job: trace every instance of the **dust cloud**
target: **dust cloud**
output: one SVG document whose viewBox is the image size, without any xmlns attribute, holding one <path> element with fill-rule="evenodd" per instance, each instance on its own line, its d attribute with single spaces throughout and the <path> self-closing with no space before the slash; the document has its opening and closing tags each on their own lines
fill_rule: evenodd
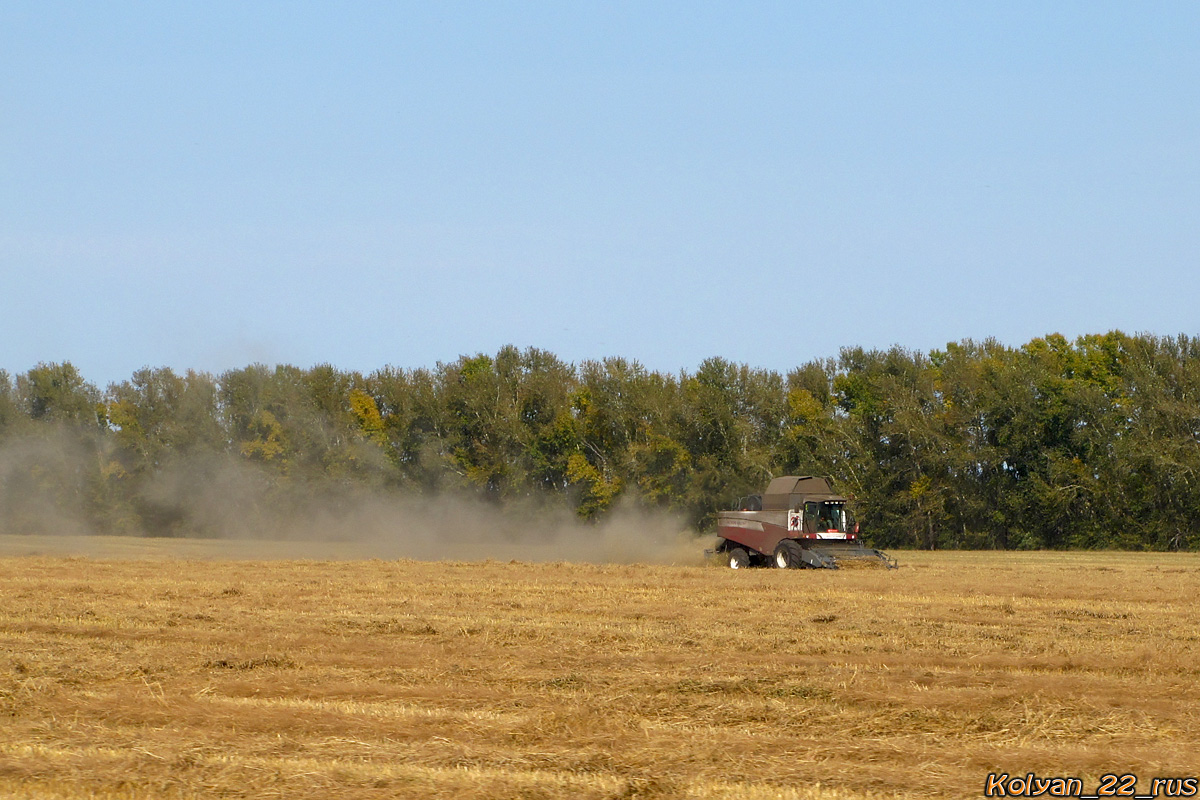
<svg viewBox="0 0 1200 800">
<path fill-rule="evenodd" d="M 612 563 L 700 564 L 705 544 L 674 514 L 622 503 L 598 523 L 583 522 L 567 508 L 525 498 L 499 504 L 459 491 L 425 495 L 384 487 L 368 488 L 345 481 L 291 482 L 251 463 L 219 454 L 175 460 L 144 476 L 130 476 L 95 466 L 113 463 L 68 436 L 10 442 L 0 450 L 0 554 L 45 553 L 122 557 L 166 550 L 185 557 L 279 559 L 287 558 L 558 561 Z"/>
</svg>

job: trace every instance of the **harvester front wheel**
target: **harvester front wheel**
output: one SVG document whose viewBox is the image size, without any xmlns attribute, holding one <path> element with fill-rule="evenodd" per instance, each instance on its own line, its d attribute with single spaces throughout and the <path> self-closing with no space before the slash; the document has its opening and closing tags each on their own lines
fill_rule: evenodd
<svg viewBox="0 0 1200 800">
<path fill-rule="evenodd" d="M 728 553 L 728 564 L 731 569 L 741 569 L 749 567 L 750 561 L 748 553 L 743 548 L 733 548 Z"/>
<path fill-rule="evenodd" d="M 774 551 L 774 563 L 777 568 L 786 569 L 796 569 L 804 566 L 804 562 L 801 554 L 799 545 L 795 541 L 786 539 L 779 542 Z"/>
</svg>

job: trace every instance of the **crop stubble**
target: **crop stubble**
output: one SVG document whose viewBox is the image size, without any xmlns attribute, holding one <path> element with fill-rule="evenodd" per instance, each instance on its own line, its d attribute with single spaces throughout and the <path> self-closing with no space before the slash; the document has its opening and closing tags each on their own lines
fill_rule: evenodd
<svg viewBox="0 0 1200 800">
<path fill-rule="evenodd" d="M 33 555 L 0 557 L 0 795 L 70 798 L 230 797 L 853 798 L 884 796 L 979 797 L 988 771 L 1082 776 L 1134 772 L 1144 777 L 1194 775 L 1200 762 L 1200 693 L 1198 671 L 1200 559 L 1193 555 L 1090 553 L 902 553 L 899 571 L 734 571 L 710 567 L 389 561 L 237 561 L 172 557 L 170 541 L 120 559 Z"/>
</svg>

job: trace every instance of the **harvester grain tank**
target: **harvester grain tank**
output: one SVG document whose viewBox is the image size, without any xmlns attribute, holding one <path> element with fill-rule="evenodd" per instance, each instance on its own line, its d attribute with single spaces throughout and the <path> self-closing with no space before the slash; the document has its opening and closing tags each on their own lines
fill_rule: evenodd
<svg viewBox="0 0 1200 800">
<path fill-rule="evenodd" d="M 859 530 L 848 507 L 848 498 L 834 493 L 827 479 L 813 476 L 786 476 L 773 479 L 764 494 L 742 498 L 738 510 L 718 512 L 718 533 L 721 538 L 716 550 L 732 568 L 772 565 L 781 568 L 823 568 L 836 569 L 848 562 L 873 563 L 895 567 L 896 562 L 883 553 L 865 546 L 859 536 Z"/>
</svg>

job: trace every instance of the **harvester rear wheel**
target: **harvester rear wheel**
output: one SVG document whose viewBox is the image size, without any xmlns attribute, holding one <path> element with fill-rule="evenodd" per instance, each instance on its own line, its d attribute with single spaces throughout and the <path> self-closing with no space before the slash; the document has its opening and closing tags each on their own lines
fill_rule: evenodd
<svg viewBox="0 0 1200 800">
<path fill-rule="evenodd" d="M 741 548 L 734 548 L 728 551 L 728 564 L 731 569 L 740 569 L 749 567 L 750 561 L 747 551 Z"/>
<path fill-rule="evenodd" d="M 803 568 L 804 562 L 800 551 L 800 547 L 794 540 L 786 539 L 779 542 L 774 551 L 774 563 L 777 568 L 790 569 Z"/>
</svg>

